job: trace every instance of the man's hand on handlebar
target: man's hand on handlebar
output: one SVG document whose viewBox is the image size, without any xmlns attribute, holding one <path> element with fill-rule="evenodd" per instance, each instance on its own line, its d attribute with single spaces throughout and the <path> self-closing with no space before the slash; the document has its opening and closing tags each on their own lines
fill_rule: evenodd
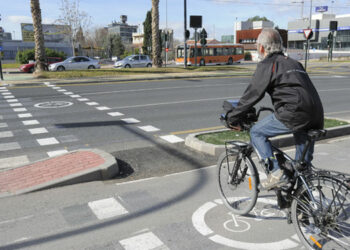
<svg viewBox="0 0 350 250">
<path fill-rule="evenodd" d="M 229 126 L 230 129 L 234 131 L 242 131 L 242 127 L 239 125 L 235 125 L 237 126 Z"/>
</svg>

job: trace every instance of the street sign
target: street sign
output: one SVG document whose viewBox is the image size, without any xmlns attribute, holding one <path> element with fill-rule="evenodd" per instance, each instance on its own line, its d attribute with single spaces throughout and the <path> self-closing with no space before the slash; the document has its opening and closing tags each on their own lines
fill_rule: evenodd
<svg viewBox="0 0 350 250">
<path fill-rule="evenodd" d="M 312 30 L 313 29 L 305 29 L 303 30 L 304 34 L 304 35 L 307 40 L 311 38 L 313 33 Z"/>
<path fill-rule="evenodd" d="M 327 12 L 328 10 L 328 6 L 317 6 L 316 8 L 316 12 Z"/>
<path fill-rule="evenodd" d="M 1 47 L 0 45 L 0 51 L 4 50 L 3 49 L 2 45 Z"/>
</svg>

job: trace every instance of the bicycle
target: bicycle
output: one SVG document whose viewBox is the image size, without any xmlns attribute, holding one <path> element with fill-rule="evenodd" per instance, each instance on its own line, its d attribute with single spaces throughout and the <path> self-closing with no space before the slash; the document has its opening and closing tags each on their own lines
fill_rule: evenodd
<svg viewBox="0 0 350 250">
<path fill-rule="evenodd" d="M 280 166 L 288 176 L 290 180 L 287 186 L 278 187 L 273 189 L 276 193 L 279 207 L 288 209 L 288 223 L 292 223 L 302 243 L 309 249 L 350 249 L 350 180 L 349 175 L 340 172 L 318 169 L 311 164 L 305 164 L 305 156 L 310 144 L 326 134 L 327 130 L 309 130 L 308 138 L 300 159 L 296 161 L 274 145 L 273 152 L 278 161 Z M 219 192 L 224 203 L 232 212 L 238 215 L 247 215 L 254 207 L 257 201 L 258 193 L 263 189 L 260 183 L 260 176 L 252 157 L 255 150 L 251 143 L 240 141 L 227 141 L 225 145 L 225 151 L 220 156 L 217 164 L 218 184 Z M 255 109 L 242 119 L 241 127 L 248 132 L 263 110 L 274 111 L 269 108 L 262 107 L 255 114 Z M 258 153 L 256 152 L 260 165 L 267 175 L 268 171 Z M 221 117 L 227 123 L 227 116 Z"/>
</svg>

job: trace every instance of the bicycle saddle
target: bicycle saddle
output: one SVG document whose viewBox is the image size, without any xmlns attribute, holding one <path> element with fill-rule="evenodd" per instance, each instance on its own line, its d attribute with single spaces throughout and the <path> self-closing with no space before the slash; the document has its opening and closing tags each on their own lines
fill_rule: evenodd
<svg viewBox="0 0 350 250">
<path fill-rule="evenodd" d="M 309 130 L 307 133 L 309 138 L 313 140 L 321 137 L 325 136 L 327 132 L 327 130 L 319 129 L 315 130 Z"/>
</svg>

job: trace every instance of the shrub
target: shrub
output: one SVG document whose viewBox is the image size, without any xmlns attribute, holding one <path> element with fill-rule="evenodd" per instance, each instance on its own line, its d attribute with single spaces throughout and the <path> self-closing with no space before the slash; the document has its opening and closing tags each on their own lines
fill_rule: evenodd
<svg viewBox="0 0 350 250">
<path fill-rule="evenodd" d="M 244 56 L 244 60 L 247 61 L 251 61 L 252 60 L 252 56 L 250 52 L 245 52 Z"/>
<path fill-rule="evenodd" d="M 26 49 L 28 50 L 18 51 L 16 57 L 16 62 L 23 64 L 29 63 L 27 62 L 30 60 L 35 60 L 35 49 Z M 61 51 L 57 51 L 52 49 L 46 48 L 45 47 L 45 52 L 47 57 L 60 57 L 63 59 L 65 59 L 67 57 L 65 53 Z"/>
</svg>

